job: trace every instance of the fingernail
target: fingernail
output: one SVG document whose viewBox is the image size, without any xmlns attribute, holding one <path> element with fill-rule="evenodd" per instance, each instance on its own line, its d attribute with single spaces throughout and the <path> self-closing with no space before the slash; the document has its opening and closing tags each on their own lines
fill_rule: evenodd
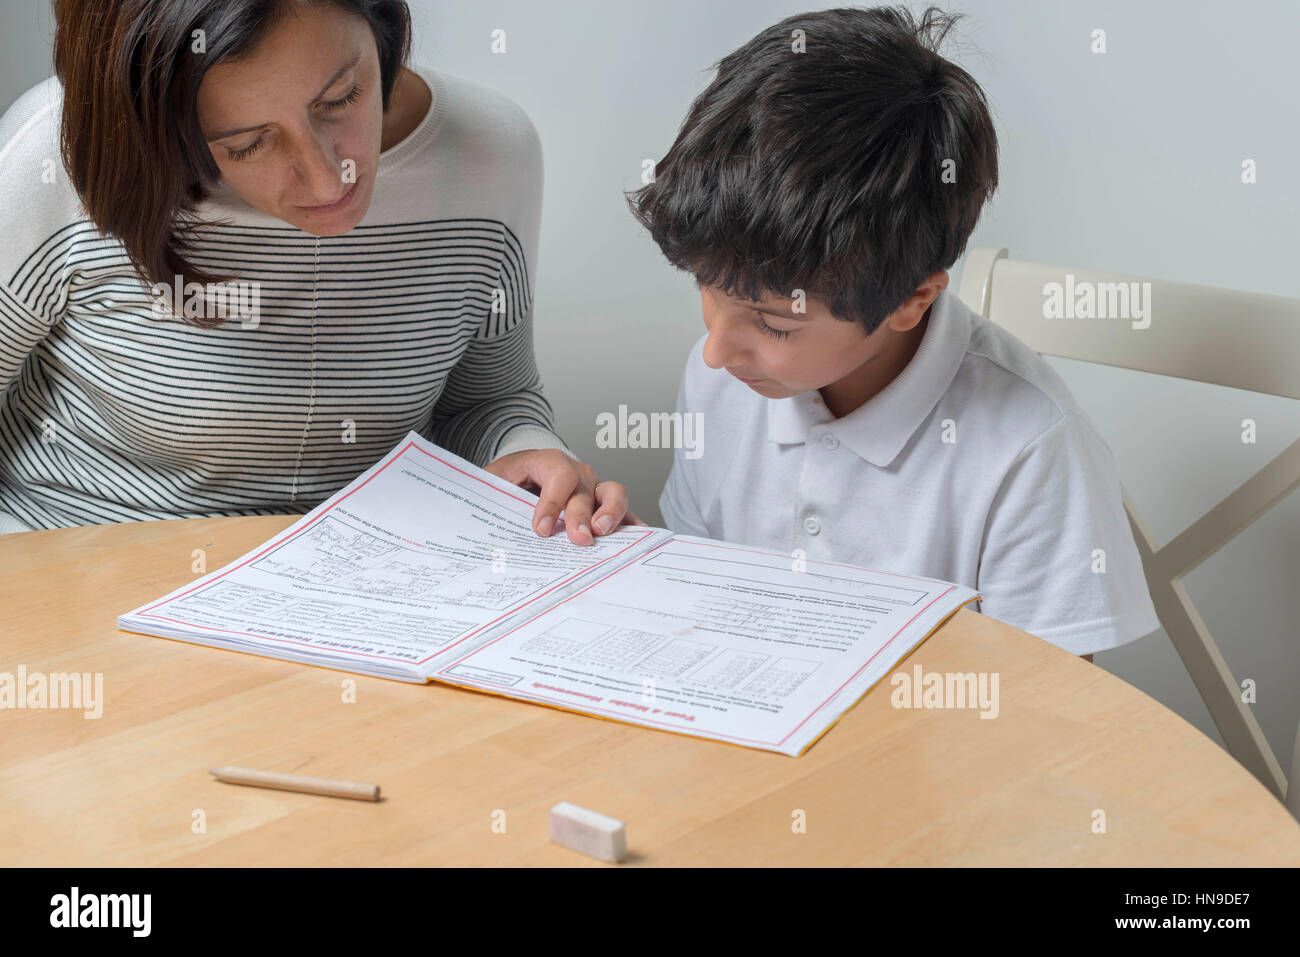
<svg viewBox="0 0 1300 957">
<path fill-rule="evenodd" d="M 606 515 L 597 519 L 594 523 L 596 529 L 601 535 L 608 533 L 612 524 L 612 520 L 611 516 Z"/>
<path fill-rule="evenodd" d="M 590 528 L 585 524 L 580 524 L 578 531 L 590 537 L 595 537 L 591 535 Z"/>
<path fill-rule="evenodd" d="M 540 533 L 543 537 L 549 537 L 554 527 L 554 519 L 550 516 L 545 516 L 539 524 L 538 529 Z"/>
</svg>

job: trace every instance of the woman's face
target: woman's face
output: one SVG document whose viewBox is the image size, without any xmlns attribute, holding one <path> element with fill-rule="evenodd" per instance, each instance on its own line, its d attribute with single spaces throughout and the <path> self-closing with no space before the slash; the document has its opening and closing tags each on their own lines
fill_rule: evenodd
<svg viewBox="0 0 1300 957">
<path fill-rule="evenodd" d="M 370 203 L 381 144 L 384 117 L 378 51 L 368 23 L 331 5 L 295 7 L 248 57 L 237 62 L 224 60 L 206 72 L 198 93 L 199 122 L 224 182 L 250 205 L 316 236 L 338 235 L 349 231 L 362 219 Z"/>
</svg>

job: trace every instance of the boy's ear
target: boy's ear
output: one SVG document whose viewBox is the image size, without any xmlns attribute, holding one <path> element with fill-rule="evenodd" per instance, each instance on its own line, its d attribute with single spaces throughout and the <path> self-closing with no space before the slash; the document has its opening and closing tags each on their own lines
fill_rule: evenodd
<svg viewBox="0 0 1300 957">
<path fill-rule="evenodd" d="M 920 309 L 925 310 L 949 284 L 950 277 L 946 270 L 939 270 L 924 279 L 914 295 L 923 297 Z"/>
<path fill-rule="evenodd" d="M 924 279 L 909 298 L 890 319 L 890 324 L 896 331 L 903 332 L 910 330 L 920 323 L 926 311 L 941 292 L 948 286 L 950 277 L 946 270 L 939 270 Z"/>
</svg>

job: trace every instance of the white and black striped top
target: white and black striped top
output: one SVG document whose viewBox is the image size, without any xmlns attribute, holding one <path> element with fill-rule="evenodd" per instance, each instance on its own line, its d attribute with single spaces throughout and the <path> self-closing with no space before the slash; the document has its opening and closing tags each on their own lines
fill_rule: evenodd
<svg viewBox="0 0 1300 957">
<path fill-rule="evenodd" d="M 26 93 L 0 120 L 0 389 L 0 510 L 35 528 L 216 515 L 300 513 L 308 511 L 379 459 L 410 429 L 480 465 L 518 449 L 561 447 L 535 365 L 532 336 L 532 282 L 540 221 L 542 165 L 538 136 L 523 110 L 498 93 L 425 68 L 415 68 L 434 92 L 433 107 L 405 140 L 381 154 L 370 207 L 361 224 L 342 236 L 318 238 L 252 208 L 223 186 L 199 213 L 206 222 L 192 257 L 198 265 L 258 286 L 257 324 L 233 318 L 207 331 L 153 311 L 154 300 L 116 240 L 104 236 L 87 220 L 58 157 L 60 87 L 54 77 Z"/>
</svg>

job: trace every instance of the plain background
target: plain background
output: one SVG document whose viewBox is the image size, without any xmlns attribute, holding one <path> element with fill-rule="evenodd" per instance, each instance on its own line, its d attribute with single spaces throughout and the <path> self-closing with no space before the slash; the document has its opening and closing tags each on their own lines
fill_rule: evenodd
<svg viewBox="0 0 1300 957">
<path fill-rule="evenodd" d="M 1006 246 L 1015 258 L 1299 297 L 1296 257 L 1300 225 L 1300 126 L 1296 126 L 1294 37 L 1300 33 L 1300 5 L 1281 0 L 1232 3 L 965 0 L 945 7 L 967 14 L 944 49 L 983 85 L 994 110 L 1000 142 L 1001 186 L 969 244 Z M 638 187 L 643 160 L 661 158 L 716 61 L 772 22 L 816 7 L 765 0 L 660 0 L 654 4 L 594 0 L 412 1 L 417 62 L 495 88 L 525 107 L 540 133 L 547 165 L 535 304 L 538 360 L 562 436 L 603 475 L 629 485 L 633 509 L 652 525 L 661 521 L 656 501 L 671 464 L 671 451 L 597 449 L 595 416 L 602 411 L 672 411 L 684 357 L 703 330 L 694 284 L 668 266 L 627 212 L 621 192 Z M 1168 541 L 1300 436 L 1299 402 L 1057 359 L 1050 359 L 1110 444 L 1125 488 L 1161 544 Z M 1257 682 L 1256 715 L 1285 771 L 1300 715 L 1300 496 L 1292 495 L 1184 580 L 1237 679 Z M 1216 741 L 1222 742 L 1171 643 L 1161 631 L 1098 657 L 1095 662 L 1173 709 Z M 46 0 L 0 0 L 0 109 L 51 72 L 52 13 Z M 1239 423 L 1248 416 L 1258 423 L 1258 444 L 1242 444 Z M 1257 183 L 1240 183 L 1241 161 L 1257 161 Z M 1218 349 L 1232 349 L 1232 317 L 1225 316 Z M 1105 29 L 1107 53 L 1090 52 L 1094 29 Z M 505 30 L 506 53 L 491 53 L 492 32 Z"/>
</svg>

